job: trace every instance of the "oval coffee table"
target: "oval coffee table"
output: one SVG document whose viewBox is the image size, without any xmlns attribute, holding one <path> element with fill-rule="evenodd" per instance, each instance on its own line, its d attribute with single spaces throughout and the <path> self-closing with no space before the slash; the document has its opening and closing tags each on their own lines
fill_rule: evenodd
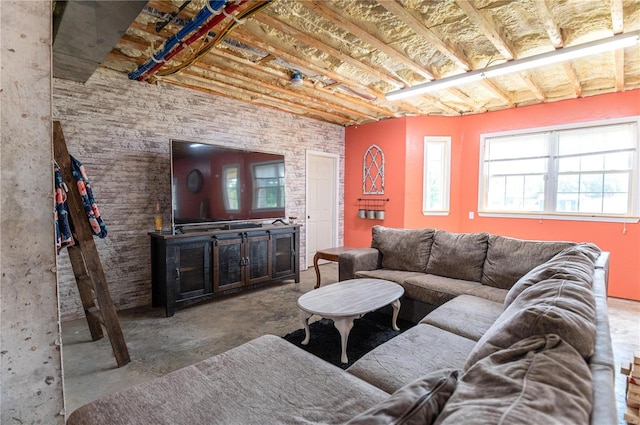
<svg viewBox="0 0 640 425">
<path fill-rule="evenodd" d="M 394 330 L 399 330 L 396 323 L 400 305 L 399 298 L 404 294 L 404 289 L 400 285 L 390 281 L 365 278 L 367 279 L 355 279 L 343 281 L 313 290 L 301 296 L 298 300 L 306 336 L 302 344 L 307 345 L 310 339 L 309 318 L 314 314 L 324 318 L 332 319 L 341 337 L 341 363 L 348 363 L 346 349 L 349 333 L 353 326 L 354 319 L 362 317 L 366 313 L 376 310 L 386 305 L 391 304 L 393 308 L 392 326 Z"/>
</svg>

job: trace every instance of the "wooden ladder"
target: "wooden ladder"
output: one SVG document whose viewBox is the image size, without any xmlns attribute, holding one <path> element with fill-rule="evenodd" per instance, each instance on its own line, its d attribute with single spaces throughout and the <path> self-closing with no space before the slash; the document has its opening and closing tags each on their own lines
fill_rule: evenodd
<svg viewBox="0 0 640 425">
<path fill-rule="evenodd" d="M 104 337 L 102 326 L 106 329 L 118 367 L 122 367 L 130 361 L 130 357 L 113 303 L 100 259 L 93 238 L 93 233 L 90 227 L 78 188 L 77 183 L 72 173 L 72 167 L 60 121 L 53 121 L 53 130 L 54 157 L 61 170 L 63 181 L 67 187 L 67 201 L 70 218 L 73 225 L 76 244 L 67 249 L 85 313 L 86 318 L 93 342 Z"/>
</svg>

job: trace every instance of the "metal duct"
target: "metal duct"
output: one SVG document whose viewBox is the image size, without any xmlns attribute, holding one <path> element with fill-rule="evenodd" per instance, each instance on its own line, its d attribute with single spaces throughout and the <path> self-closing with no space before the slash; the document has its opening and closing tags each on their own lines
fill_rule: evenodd
<svg viewBox="0 0 640 425">
<path fill-rule="evenodd" d="M 147 3 L 147 1 L 108 1 L 104 0 L 90 1 L 73 1 L 56 1 L 54 12 L 53 73 L 54 77 L 85 83 L 117 43 Z"/>
</svg>

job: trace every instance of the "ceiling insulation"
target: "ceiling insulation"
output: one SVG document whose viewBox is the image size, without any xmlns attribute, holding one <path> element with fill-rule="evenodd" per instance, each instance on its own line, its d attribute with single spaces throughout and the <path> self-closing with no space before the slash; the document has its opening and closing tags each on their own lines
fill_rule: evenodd
<svg viewBox="0 0 640 425">
<path fill-rule="evenodd" d="M 235 27 L 226 38 L 200 60 L 174 75 L 150 77 L 149 81 L 162 84 L 175 84 L 345 126 L 395 117 L 424 114 L 456 116 L 640 88 L 640 45 L 568 62 L 507 75 L 392 102 L 385 99 L 385 93 L 425 82 L 612 36 L 640 30 L 640 0 L 440 0 L 436 1 L 398 0 L 274 0 L 268 6 Z M 166 39 L 180 30 L 205 5 L 204 1 L 193 1 L 158 33 L 155 25 L 167 14 L 176 13 L 183 2 L 153 0 L 148 3 L 101 65 L 127 74 L 149 59 Z M 197 41 L 170 61 L 169 66 L 175 66 L 188 59 L 205 41 Z M 228 26 L 233 18 L 227 17 L 211 30 L 209 37 Z M 302 75 L 303 83 L 299 88 L 290 84 L 294 71 Z M 240 16 L 257 1 L 249 1 L 239 7 L 234 15 Z"/>
</svg>

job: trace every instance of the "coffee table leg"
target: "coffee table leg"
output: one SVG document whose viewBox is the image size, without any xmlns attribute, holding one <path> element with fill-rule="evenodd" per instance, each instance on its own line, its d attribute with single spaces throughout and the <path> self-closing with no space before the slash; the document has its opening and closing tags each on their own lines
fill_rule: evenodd
<svg viewBox="0 0 640 425">
<path fill-rule="evenodd" d="M 396 300 L 391 304 L 393 308 L 392 324 L 392 328 L 397 331 L 401 330 L 398 328 L 397 323 L 397 319 L 400 307 L 400 299 Z"/>
<path fill-rule="evenodd" d="M 353 322 L 355 318 L 360 316 L 352 316 L 350 317 L 333 318 L 334 325 L 339 332 L 341 337 L 341 363 L 348 363 L 348 359 L 347 357 L 346 350 L 349 333 L 353 326 Z"/>
<path fill-rule="evenodd" d="M 309 318 L 313 315 L 304 311 L 301 311 L 301 316 L 305 330 L 305 338 L 301 343 L 304 345 L 308 345 L 310 338 Z"/>
</svg>

